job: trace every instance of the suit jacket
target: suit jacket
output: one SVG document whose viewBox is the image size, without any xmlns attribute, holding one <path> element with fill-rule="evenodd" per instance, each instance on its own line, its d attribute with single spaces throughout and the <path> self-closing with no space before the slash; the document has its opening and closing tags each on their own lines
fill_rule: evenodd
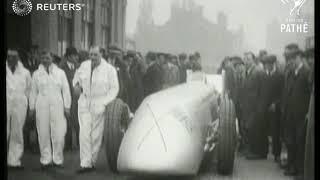
<svg viewBox="0 0 320 180">
<path fill-rule="evenodd" d="M 79 65 L 74 65 L 74 69 L 73 70 L 69 68 L 69 67 L 66 60 L 62 60 L 59 65 L 60 68 L 65 72 L 69 85 L 71 95 L 74 99 L 73 95 L 74 96 L 73 90 L 72 81 L 74 77 L 75 72 L 78 66 Z"/>
<path fill-rule="evenodd" d="M 40 61 L 38 56 L 33 56 L 29 55 L 25 62 L 23 63 L 24 67 L 30 71 L 30 72 L 32 76 L 33 72 L 37 70 L 39 66 L 39 63 Z"/>
<path fill-rule="evenodd" d="M 309 102 L 311 90 L 309 82 L 309 74 L 310 72 L 308 68 L 303 65 L 301 69 L 300 69 L 296 75 L 294 72 L 290 74 L 292 75 L 288 78 L 287 88 L 288 92 L 287 101 L 287 113 L 285 122 L 287 126 L 295 126 L 300 127 L 298 126 L 303 125 L 308 109 Z"/>
<path fill-rule="evenodd" d="M 263 75 L 263 70 L 258 66 L 253 65 L 251 68 L 247 69 L 245 79 L 243 83 L 243 92 L 241 100 L 242 104 L 243 110 L 244 115 L 249 115 L 250 117 L 255 119 L 257 114 L 261 114 L 262 109 L 261 108 L 262 93 Z"/>
<path fill-rule="evenodd" d="M 280 70 L 279 68 L 276 68 L 275 72 L 269 75 L 265 72 L 264 75 L 264 81 L 262 84 L 262 89 L 261 87 L 262 95 L 262 100 L 261 104 L 266 111 L 272 103 L 274 103 L 280 105 L 281 100 L 282 96 L 283 89 L 284 83 L 284 75 Z"/>
<path fill-rule="evenodd" d="M 146 73 L 144 77 L 145 95 L 146 96 L 147 96 L 162 89 L 163 85 L 163 70 L 162 66 L 156 63 L 154 63 L 148 68 Z"/>
<path fill-rule="evenodd" d="M 143 77 L 145 73 L 145 67 L 144 63 L 140 60 L 135 60 L 131 65 L 129 70 L 132 83 L 131 82 L 130 91 L 130 105 L 129 103 L 130 108 L 133 112 L 136 110 L 143 100 L 144 96 L 144 90 Z"/>
</svg>

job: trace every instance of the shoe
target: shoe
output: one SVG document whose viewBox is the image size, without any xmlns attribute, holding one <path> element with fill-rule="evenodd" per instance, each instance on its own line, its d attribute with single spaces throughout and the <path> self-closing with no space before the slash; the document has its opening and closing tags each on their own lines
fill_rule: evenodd
<svg viewBox="0 0 320 180">
<path fill-rule="evenodd" d="M 76 173 L 78 174 L 89 173 L 95 170 L 95 168 L 93 167 L 79 167 L 81 168 L 77 170 Z"/>
<path fill-rule="evenodd" d="M 287 176 L 294 176 L 298 175 L 298 174 L 297 170 L 293 167 L 289 167 L 286 171 L 285 169 L 284 175 Z"/>
<path fill-rule="evenodd" d="M 258 160 L 265 159 L 268 157 L 265 155 L 260 155 L 252 153 L 248 153 L 246 156 L 246 159 L 249 160 Z"/>
<path fill-rule="evenodd" d="M 64 168 L 63 164 L 53 164 L 53 167 L 61 169 Z"/>
<path fill-rule="evenodd" d="M 294 180 L 304 180 L 304 176 L 302 175 L 299 175 L 295 176 Z"/>
<path fill-rule="evenodd" d="M 24 167 L 22 166 L 13 166 L 9 165 L 7 166 L 9 170 L 24 170 Z"/>
<path fill-rule="evenodd" d="M 280 156 L 276 156 L 275 155 L 274 160 L 276 163 L 280 163 L 281 161 Z"/>
<path fill-rule="evenodd" d="M 287 170 L 289 167 L 290 166 L 286 163 L 279 162 L 279 167 L 282 169 Z"/>
</svg>

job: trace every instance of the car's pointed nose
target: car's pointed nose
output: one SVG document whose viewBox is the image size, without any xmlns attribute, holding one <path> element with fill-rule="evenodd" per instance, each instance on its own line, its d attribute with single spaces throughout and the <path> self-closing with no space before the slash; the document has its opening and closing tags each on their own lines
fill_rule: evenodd
<svg viewBox="0 0 320 180">
<path fill-rule="evenodd" d="M 120 172 L 131 173 L 158 174 L 175 175 L 196 174 L 199 167 L 199 158 L 202 159 L 201 145 L 197 144 L 196 139 L 201 143 L 200 138 L 197 138 L 199 134 L 195 129 L 191 134 L 189 125 L 184 124 L 183 120 L 186 120 L 187 116 L 182 116 L 178 117 L 170 113 L 160 116 L 154 113 L 149 105 L 146 102 L 137 112 L 135 117 L 128 129 L 122 141 L 119 152 L 117 165 Z"/>
</svg>

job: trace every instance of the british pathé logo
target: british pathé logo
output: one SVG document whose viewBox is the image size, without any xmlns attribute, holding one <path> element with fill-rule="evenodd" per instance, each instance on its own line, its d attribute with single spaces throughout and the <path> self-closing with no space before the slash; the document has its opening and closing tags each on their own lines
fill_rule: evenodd
<svg viewBox="0 0 320 180">
<path fill-rule="evenodd" d="M 282 0 L 280 1 L 284 4 L 288 4 L 292 5 L 292 7 L 290 11 L 290 15 L 293 15 L 295 13 L 296 15 L 300 15 L 300 10 L 303 5 L 304 4 L 306 0 Z"/>
<path fill-rule="evenodd" d="M 303 5 L 305 4 L 306 0 L 281 0 L 282 3 L 288 5 L 290 5 L 290 17 L 288 17 L 285 19 L 285 23 L 281 23 L 280 30 L 281 32 L 290 33 L 308 33 L 310 28 L 309 25 L 308 20 L 304 18 L 301 15 L 300 11 Z"/>
<path fill-rule="evenodd" d="M 31 12 L 32 8 L 32 3 L 28 0 L 14 0 L 14 1 L 12 5 L 12 6 L 14 13 L 20 16 L 24 16 L 29 14 Z"/>
</svg>

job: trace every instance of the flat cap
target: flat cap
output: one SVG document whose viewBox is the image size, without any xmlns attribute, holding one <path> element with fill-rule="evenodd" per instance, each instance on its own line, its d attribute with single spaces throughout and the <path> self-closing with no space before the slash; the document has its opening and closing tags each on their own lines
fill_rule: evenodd
<svg viewBox="0 0 320 180">
<path fill-rule="evenodd" d="M 121 54 L 122 52 L 122 50 L 118 47 L 114 45 L 111 45 L 111 47 L 110 45 L 108 49 L 109 53 L 114 54 Z"/>
<path fill-rule="evenodd" d="M 231 62 L 235 65 L 244 64 L 244 63 L 240 57 L 236 56 L 231 58 Z"/>
</svg>

